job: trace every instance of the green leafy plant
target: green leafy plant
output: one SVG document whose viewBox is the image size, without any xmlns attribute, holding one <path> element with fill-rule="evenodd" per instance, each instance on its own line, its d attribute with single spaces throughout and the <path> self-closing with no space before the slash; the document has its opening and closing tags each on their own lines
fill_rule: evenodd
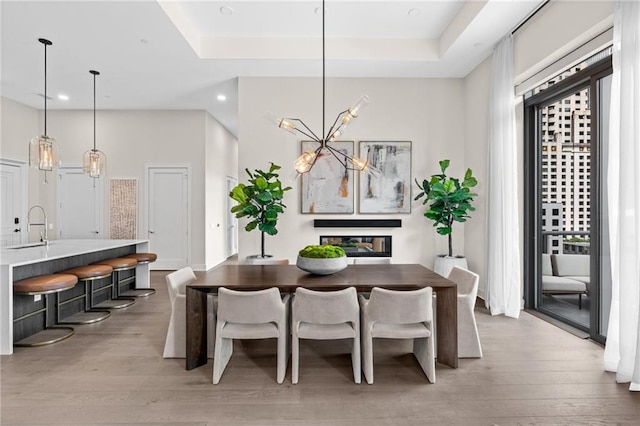
<svg viewBox="0 0 640 426">
<path fill-rule="evenodd" d="M 300 250 L 298 254 L 300 257 L 311 258 L 337 258 L 346 256 L 345 251 L 341 248 L 336 246 L 330 245 L 307 245 L 304 249 Z"/>
<path fill-rule="evenodd" d="M 434 225 L 439 235 L 448 235 L 448 256 L 453 257 L 452 240 L 453 222 L 465 222 L 469 217 L 468 212 L 476 210 L 471 204 L 476 194 L 469 190 L 477 185 L 477 180 L 472 175 L 472 170 L 468 168 L 462 180 L 446 176 L 446 170 L 450 165 L 450 160 L 443 160 L 439 162 L 441 173 L 432 175 L 430 180 L 423 180 L 422 185 L 415 179 L 416 184 L 421 191 L 415 198 L 415 200 L 423 198 L 423 205 L 429 204 L 423 216 L 434 221 Z"/>
<path fill-rule="evenodd" d="M 279 214 L 283 214 L 285 206 L 282 201 L 285 193 L 292 187 L 283 188 L 277 172 L 281 167 L 271 162 L 268 172 L 257 169 L 252 173 L 247 169 L 245 169 L 249 177 L 248 184 L 240 183 L 231 190 L 229 196 L 238 203 L 230 211 L 234 213 L 236 218 L 248 217 L 250 220 L 245 227 L 246 232 L 256 229 L 261 230 L 261 257 L 265 258 L 265 234 L 274 235 L 278 232 L 276 227 Z"/>
</svg>

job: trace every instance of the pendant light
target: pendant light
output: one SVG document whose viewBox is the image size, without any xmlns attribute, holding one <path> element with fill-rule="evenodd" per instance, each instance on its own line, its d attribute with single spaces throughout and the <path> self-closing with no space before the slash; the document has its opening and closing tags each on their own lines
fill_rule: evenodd
<svg viewBox="0 0 640 426">
<path fill-rule="evenodd" d="M 47 135 L 47 47 L 52 45 L 52 42 L 43 38 L 38 39 L 44 46 L 44 133 L 42 136 L 33 138 L 30 142 L 29 149 L 29 165 L 45 172 L 44 178 L 44 182 L 48 184 L 47 173 L 53 171 L 58 165 L 58 147 L 54 139 Z"/>
<path fill-rule="evenodd" d="M 354 170 L 375 176 L 379 175 L 380 171 L 374 167 L 366 160 L 345 153 L 333 147 L 332 143 L 343 134 L 350 121 L 358 117 L 361 110 L 369 104 L 370 98 L 364 93 L 353 106 L 339 113 L 329 130 L 325 133 L 325 117 L 326 113 L 325 96 L 325 1 L 323 0 L 321 9 L 322 17 L 322 132 L 319 138 L 300 118 L 281 118 L 272 113 L 267 113 L 266 118 L 279 127 L 293 134 L 297 133 L 318 143 L 317 147 L 312 151 L 303 152 L 294 162 L 294 171 L 291 176 L 293 180 L 300 175 L 309 172 L 315 164 L 318 158 L 325 153 L 330 154 L 347 170 Z"/>
<path fill-rule="evenodd" d="M 97 71 L 91 70 L 89 71 L 93 76 L 93 148 L 85 152 L 83 158 L 83 173 L 86 174 L 95 179 L 100 177 L 106 173 L 106 157 L 104 153 L 96 149 L 96 76 L 101 74 Z"/>
</svg>

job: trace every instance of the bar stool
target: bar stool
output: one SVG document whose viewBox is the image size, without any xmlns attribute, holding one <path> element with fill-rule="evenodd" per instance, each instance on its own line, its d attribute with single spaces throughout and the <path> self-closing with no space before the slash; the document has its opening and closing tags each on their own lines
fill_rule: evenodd
<svg viewBox="0 0 640 426">
<path fill-rule="evenodd" d="M 126 255 L 127 258 L 132 258 L 137 260 L 138 265 L 152 263 L 156 261 L 157 257 L 156 253 L 134 253 Z M 152 288 L 134 288 L 129 290 L 119 295 L 126 297 L 146 297 L 156 293 L 156 290 Z"/>
<path fill-rule="evenodd" d="M 92 309 L 93 305 L 93 281 L 106 278 L 111 276 L 113 271 L 113 267 L 106 265 L 86 265 L 63 271 L 62 273 L 74 275 L 78 278 L 78 281 L 84 283 L 85 291 L 84 295 L 80 296 L 61 302 L 57 299 L 58 316 L 60 316 L 60 307 L 65 304 L 70 303 L 84 297 L 84 311 L 76 313 L 58 322 L 64 324 L 87 324 L 101 321 L 109 317 L 111 314 L 108 310 Z"/>
<path fill-rule="evenodd" d="M 120 297 L 120 285 L 124 282 L 128 282 L 136 277 L 128 278 L 121 280 L 120 277 L 120 272 L 134 269 L 137 265 L 137 260 L 133 258 L 124 257 L 122 258 L 115 258 L 102 260 L 94 263 L 91 265 L 105 265 L 113 268 L 111 285 L 112 291 L 112 300 L 105 301 L 99 304 L 92 306 L 92 308 L 99 308 L 118 309 L 130 306 L 135 303 L 134 299 Z"/>
<path fill-rule="evenodd" d="M 74 329 L 70 327 L 49 326 L 49 294 L 56 293 L 73 288 L 77 284 L 78 280 L 75 275 L 67 274 L 51 274 L 49 275 L 41 275 L 15 282 L 13 289 L 15 294 L 24 295 L 42 295 L 44 298 L 44 307 L 33 312 L 21 316 L 13 320 L 14 324 L 38 314 L 44 313 L 44 329 L 41 331 L 14 343 L 14 346 L 27 347 L 42 346 L 55 343 L 65 339 L 74 334 Z M 58 324 L 58 310 L 56 309 L 55 323 Z"/>
</svg>

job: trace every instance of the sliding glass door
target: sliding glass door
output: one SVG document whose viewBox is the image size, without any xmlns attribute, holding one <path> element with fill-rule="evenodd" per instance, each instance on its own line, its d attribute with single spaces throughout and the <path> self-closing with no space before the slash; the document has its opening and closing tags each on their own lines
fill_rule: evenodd
<svg viewBox="0 0 640 426">
<path fill-rule="evenodd" d="M 525 172 L 526 178 L 525 213 L 525 302 L 527 306 L 584 331 L 596 340 L 603 341 L 606 333 L 606 323 L 611 295 L 608 261 L 608 228 L 606 212 L 606 152 L 608 128 L 608 106 L 611 66 L 610 58 L 591 64 L 581 64 L 545 83 L 525 100 Z"/>
</svg>

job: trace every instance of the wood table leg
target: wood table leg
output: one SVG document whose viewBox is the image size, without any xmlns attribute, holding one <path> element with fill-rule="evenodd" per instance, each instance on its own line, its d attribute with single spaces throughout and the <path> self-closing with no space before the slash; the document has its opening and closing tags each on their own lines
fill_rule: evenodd
<svg viewBox="0 0 640 426">
<path fill-rule="evenodd" d="M 437 361 L 453 368 L 458 368 L 458 347 L 457 306 L 457 286 L 450 287 L 434 288 L 437 292 L 437 316 L 436 320 L 437 324 Z"/>
<path fill-rule="evenodd" d="M 186 369 L 190 370 L 207 363 L 207 292 L 198 290 L 187 286 L 186 291 Z"/>
</svg>

